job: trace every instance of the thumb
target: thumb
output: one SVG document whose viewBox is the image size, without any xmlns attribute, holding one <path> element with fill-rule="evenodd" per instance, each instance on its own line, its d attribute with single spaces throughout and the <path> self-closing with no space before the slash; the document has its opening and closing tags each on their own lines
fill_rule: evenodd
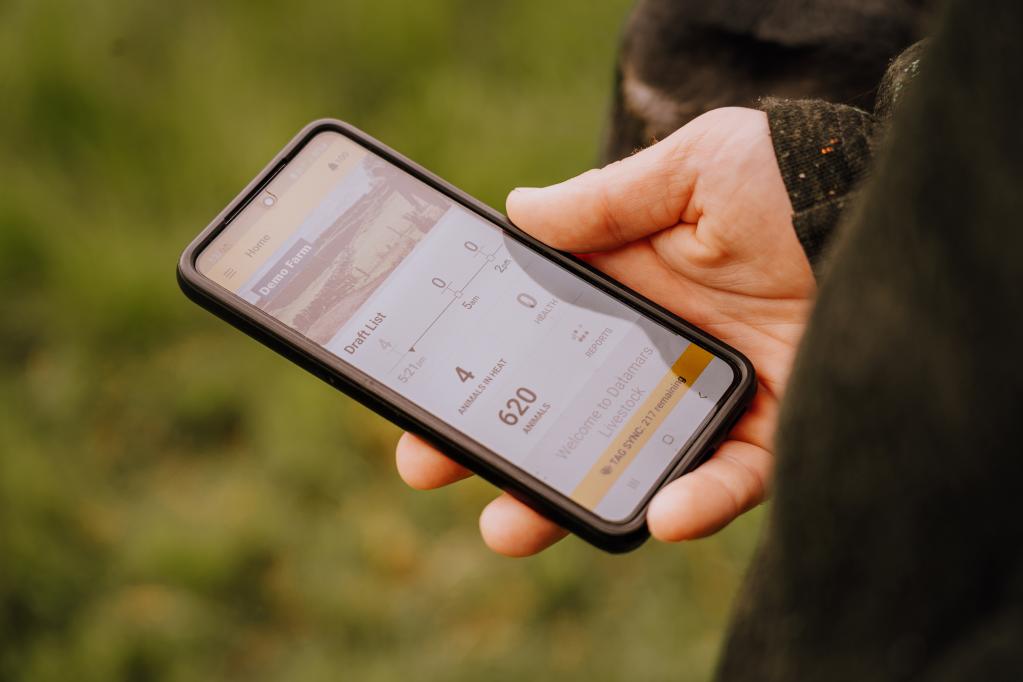
<svg viewBox="0 0 1023 682">
<path fill-rule="evenodd" d="M 680 223 L 686 215 L 696 176 L 687 162 L 681 141 L 677 133 L 629 157 L 599 169 L 591 170 L 561 183 L 543 188 L 520 188 L 512 191 L 506 201 L 507 213 L 512 222 L 522 229 L 555 248 L 582 253 L 612 249 Z"/>
</svg>

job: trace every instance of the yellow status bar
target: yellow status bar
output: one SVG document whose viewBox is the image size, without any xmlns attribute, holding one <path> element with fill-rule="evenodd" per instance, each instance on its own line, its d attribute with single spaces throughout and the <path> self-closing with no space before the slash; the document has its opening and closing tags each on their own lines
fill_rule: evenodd
<svg viewBox="0 0 1023 682">
<path fill-rule="evenodd" d="M 674 363 L 669 371 L 621 429 L 612 442 L 603 452 L 572 493 L 570 498 L 589 509 L 595 508 L 689 389 L 696 381 L 713 358 L 710 352 L 691 343 Z"/>
</svg>

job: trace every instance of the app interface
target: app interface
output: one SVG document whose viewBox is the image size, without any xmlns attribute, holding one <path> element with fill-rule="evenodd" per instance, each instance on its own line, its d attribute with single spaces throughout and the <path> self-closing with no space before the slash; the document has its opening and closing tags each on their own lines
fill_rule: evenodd
<svg viewBox="0 0 1023 682">
<path fill-rule="evenodd" d="M 513 464 L 607 520 L 620 521 L 630 516 L 730 389 L 735 375 L 728 363 L 618 301 L 512 239 L 492 223 L 336 132 L 318 134 L 197 258 L 201 273 L 407 398 Z"/>
</svg>

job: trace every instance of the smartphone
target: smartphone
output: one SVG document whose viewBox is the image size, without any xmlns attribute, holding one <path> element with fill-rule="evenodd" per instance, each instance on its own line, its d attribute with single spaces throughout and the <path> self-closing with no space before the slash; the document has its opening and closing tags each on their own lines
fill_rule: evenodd
<svg viewBox="0 0 1023 682">
<path fill-rule="evenodd" d="M 446 454 L 592 544 L 609 551 L 628 551 L 648 537 L 644 512 L 659 487 L 699 465 L 722 440 L 751 400 L 756 388 L 754 368 L 742 354 L 572 256 L 548 247 L 518 229 L 503 215 L 462 192 L 356 128 L 337 120 L 318 120 L 305 127 L 182 253 L 177 272 L 180 285 L 189 298 L 393 422 L 433 443 Z"/>
</svg>

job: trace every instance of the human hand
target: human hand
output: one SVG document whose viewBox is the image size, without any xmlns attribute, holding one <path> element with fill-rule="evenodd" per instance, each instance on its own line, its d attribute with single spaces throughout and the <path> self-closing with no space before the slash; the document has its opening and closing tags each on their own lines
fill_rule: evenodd
<svg viewBox="0 0 1023 682">
<path fill-rule="evenodd" d="M 507 200 L 507 214 L 517 226 L 556 248 L 578 253 L 595 267 L 743 352 L 758 370 L 759 390 L 749 410 L 709 460 L 660 490 L 650 504 L 647 520 L 652 536 L 668 542 L 708 536 L 765 499 L 773 466 L 773 439 L 780 401 L 815 291 L 815 279 L 792 226 L 792 209 L 774 153 L 765 113 L 751 109 L 725 108 L 706 113 L 658 143 L 626 159 L 550 187 L 513 190 Z M 517 557 L 536 553 L 565 536 L 563 529 L 504 492 L 483 510 L 479 524 L 485 542 L 496 552 Z M 397 469 L 404 480 L 415 489 L 432 489 L 463 479 L 472 474 L 415 435 L 405 433 L 397 445 Z"/>
</svg>

